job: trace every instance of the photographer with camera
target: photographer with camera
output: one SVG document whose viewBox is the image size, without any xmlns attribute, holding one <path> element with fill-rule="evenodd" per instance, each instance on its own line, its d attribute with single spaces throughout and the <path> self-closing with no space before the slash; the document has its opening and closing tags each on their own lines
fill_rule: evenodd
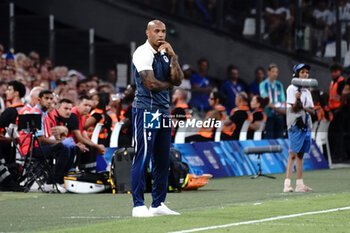
<svg viewBox="0 0 350 233">
<path fill-rule="evenodd" d="M 303 159 L 304 153 L 309 153 L 311 145 L 311 134 L 310 130 L 311 124 L 311 118 L 310 114 L 314 114 L 314 107 L 312 97 L 310 91 L 304 87 L 291 84 L 287 89 L 287 120 L 289 144 L 289 148 L 290 148 L 286 171 L 286 175 L 283 192 L 292 192 L 291 179 L 294 163 L 296 160 L 296 166 L 297 178 L 295 192 L 303 192 L 312 191 L 312 189 L 303 183 Z M 310 66 L 306 64 L 299 64 L 293 67 L 294 72 L 293 76 L 300 79 L 307 79 L 309 75 Z M 300 81 L 297 78 L 296 81 Z M 293 84 L 294 78 L 292 82 Z"/>
</svg>

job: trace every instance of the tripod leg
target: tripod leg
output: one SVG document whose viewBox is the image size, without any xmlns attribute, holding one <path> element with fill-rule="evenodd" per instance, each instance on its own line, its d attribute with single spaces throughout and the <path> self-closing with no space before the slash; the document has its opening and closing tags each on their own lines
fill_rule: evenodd
<svg viewBox="0 0 350 233">
<path fill-rule="evenodd" d="M 59 188 L 58 190 L 56 182 L 54 178 L 54 174 L 51 167 L 49 163 L 47 162 L 45 153 L 44 153 L 40 142 L 38 137 L 34 134 L 34 140 L 38 143 L 38 147 L 40 152 L 43 159 L 43 165 L 44 163 L 43 172 L 45 177 L 40 179 L 43 184 L 48 181 L 49 177 L 51 180 L 52 178 L 53 188 L 55 188 L 58 193 L 60 193 Z M 47 174 L 45 173 L 45 169 L 47 169 Z"/>
</svg>

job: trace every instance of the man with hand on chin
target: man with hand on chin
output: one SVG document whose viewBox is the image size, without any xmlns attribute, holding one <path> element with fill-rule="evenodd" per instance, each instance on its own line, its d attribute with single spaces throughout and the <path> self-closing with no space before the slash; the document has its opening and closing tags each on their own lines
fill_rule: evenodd
<svg viewBox="0 0 350 233">
<path fill-rule="evenodd" d="M 169 113 L 170 101 L 169 90 L 176 86 L 180 85 L 184 76 L 178 62 L 174 51 L 170 43 L 165 40 L 166 36 L 166 27 L 164 23 L 158 20 L 153 20 L 148 23 L 146 31 L 147 41 L 142 45 L 138 47 L 133 55 L 133 73 L 136 85 L 136 92 L 133 104 L 132 114 L 133 126 L 133 133 L 135 149 L 135 154 L 132 169 L 132 186 L 133 204 L 132 217 L 148 217 L 162 215 L 178 215 L 180 214 L 169 209 L 164 203 L 166 197 L 168 186 L 168 174 L 170 162 L 171 127 L 164 127 L 170 125 L 170 111 Z M 144 193 L 145 181 L 144 172 L 151 158 L 152 164 L 152 175 L 153 179 L 152 198 L 152 203 L 149 209 L 145 206 L 144 199 Z"/>
</svg>

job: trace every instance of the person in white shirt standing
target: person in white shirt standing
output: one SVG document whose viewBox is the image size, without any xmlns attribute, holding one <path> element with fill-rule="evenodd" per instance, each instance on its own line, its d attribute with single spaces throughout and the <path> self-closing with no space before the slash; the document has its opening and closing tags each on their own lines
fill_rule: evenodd
<svg viewBox="0 0 350 233">
<path fill-rule="evenodd" d="M 311 133 L 310 129 L 311 125 L 311 118 L 310 114 L 314 114 L 314 107 L 312 97 L 310 91 L 305 88 L 301 88 L 291 84 L 287 89 L 287 109 L 286 113 L 287 117 L 288 135 L 290 148 L 286 171 L 286 175 L 283 192 L 293 192 L 293 189 L 291 185 L 291 177 L 293 170 L 294 162 L 296 162 L 296 170 L 297 176 L 295 192 L 305 192 L 312 191 L 312 189 L 303 183 L 303 159 L 304 153 L 309 153 L 311 145 Z M 292 76 L 299 78 L 308 78 L 311 67 L 306 64 L 299 64 L 293 67 L 294 75 Z"/>
</svg>

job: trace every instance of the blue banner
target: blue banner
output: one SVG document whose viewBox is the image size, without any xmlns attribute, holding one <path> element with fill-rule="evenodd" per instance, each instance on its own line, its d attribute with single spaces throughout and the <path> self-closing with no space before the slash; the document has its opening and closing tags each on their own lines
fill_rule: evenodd
<svg viewBox="0 0 350 233">
<path fill-rule="evenodd" d="M 278 139 L 276 140 L 263 140 L 255 141 L 251 140 L 241 141 L 203 142 L 180 144 L 174 144 L 174 147 L 182 153 L 184 162 L 188 163 L 190 167 L 195 166 L 196 174 L 210 173 L 215 177 L 225 177 L 251 175 L 257 174 L 258 168 L 258 156 L 253 154 L 248 155 L 243 152 L 245 147 L 251 147 L 275 145 L 281 145 L 284 150 L 280 153 L 265 153 L 260 156 L 261 160 L 262 174 L 281 173 L 285 172 L 289 154 L 289 150 L 288 139 Z M 304 170 L 329 169 L 328 164 L 323 155 L 313 140 L 310 154 L 304 154 Z"/>
<path fill-rule="evenodd" d="M 289 154 L 289 150 L 288 139 L 277 139 L 275 140 L 263 140 L 255 141 L 251 140 L 241 141 L 202 142 L 179 144 L 173 144 L 174 147 L 181 152 L 184 163 L 185 162 L 189 165 L 190 173 L 198 175 L 207 174 L 212 174 L 214 178 L 221 177 L 241 176 L 257 174 L 258 168 L 258 156 L 253 154 L 248 155 L 243 152 L 245 147 L 251 147 L 275 145 L 281 145 L 284 150 L 280 153 L 265 153 L 260 156 L 261 160 L 262 174 L 281 173 L 285 172 Z M 313 140 L 311 147 L 311 153 L 304 155 L 304 170 L 329 169 L 328 164 L 323 155 L 320 151 L 315 142 Z M 109 166 L 114 152 L 117 148 L 107 148 L 107 153 L 103 156 L 97 156 L 97 171 L 102 171 L 109 170 Z"/>
</svg>

